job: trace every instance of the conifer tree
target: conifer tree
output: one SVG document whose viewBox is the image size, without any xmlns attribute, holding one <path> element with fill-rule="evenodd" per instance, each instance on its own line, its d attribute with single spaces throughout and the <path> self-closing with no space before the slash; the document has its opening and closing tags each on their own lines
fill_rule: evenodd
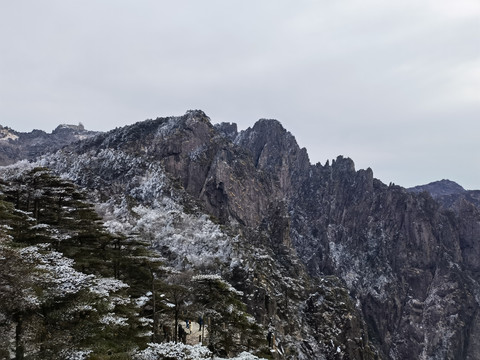
<svg viewBox="0 0 480 360">
<path fill-rule="evenodd" d="M 16 359 L 30 358 L 57 359 L 60 353 L 73 354 L 79 351 L 91 352 L 91 356 L 110 353 L 128 353 L 132 348 L 145 347 L 150 337 L 145 333 L 141 318 L 141 311 L 135 305 L 135 298 L 147 291 L 150 285 L 150 278 L 142 278 L 142 268 L 148 275 L 152 266 L 158 266 L 153 256 L 138 242 L 115 237 L 107 233 L 93 207 L 85 200 L 85 196 L 70 183 L 54 176 L 42 167 L 20 172 L 8 180 L 1 183 L 0 216 L 0 339 L 0 354 L 8 358 L 13 352 Z M 125 283 L 132 283 L 132 288 Z"/>
<path fill-rule="evenodd" d="M 246 306 L 241 300 L 242 293 L 238 291 L 218 275 L 199 275 L 192 278 L 194 284 L 195 300 L 197 306 L 201 307 L 208 323 L 209 341 L 209 346 L 213 352 L 223 355 L 228 356 L 232 354 L 250 350 L 250 347 L 261 344 L 263 340 L 261 334 L 259 326 L 256 324 L 255 319 L 246 312 Z"/>
</svg>

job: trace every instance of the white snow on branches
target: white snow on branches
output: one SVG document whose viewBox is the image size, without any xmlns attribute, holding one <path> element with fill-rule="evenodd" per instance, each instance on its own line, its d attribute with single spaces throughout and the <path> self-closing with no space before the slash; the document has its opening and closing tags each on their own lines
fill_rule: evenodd
<svg viewBox="0 0 480 360">
<path fill-rule="evenodd" d="M 199 345 L 192 346 L 179 343 L 167 342 L 169 343 L 149 343 L 148 348 L 135 354 L 134 359 L 137 360 L 155 360 L 163 358 L 167 358 L 183 360 L 193 360 L 212 359 L 212 354 L 207 347 Z M 242 352 L 237 356 L 228 360 L 265 360 L 247 352 Z M 217 357 L 213 357 L 214 360 L 225 360 L 225 359 Z"/>
<path fill-rule="evenodd" d="M 211 353 L 206 347 L 199 345 L 194 346 L 171 342 L 169 343 L 152 343 L 148 344 L 148 348 L 136 354 L 135 359 L 138 360 L 156 360 L 160 358 L 169 358 L 183 360 L 211 359 Z"/>
<path fill-rule="evenodd" d="M 110 293 L 114 293 L 122 289 L 130 287 L 122 281 L 110 278 L 96 278 L 93 285 L 90 289 L 92 292 L 104 297 L 109 297 Z"/>
<path fill-rule="evenodd" d="M 109 313 L 105 315 L 100 319 L 100 323 L 105 324 L 103 325 L 118 326 L 128 326 L 128 319 L 124 317 L 119 316 L 113 313 Z"/>
<path fill-rule="evenodd" d="M 48 291 L 45 295 L 48 297 L 64 297 L 71 294 L 74 294 L 89 286 L 91 281 L 95 276 L 76 271 L 73 267 L 74 260 L 64 257 L 61 253 L 54 251 L 42 251 L 42 245 L 37 246 L 30 246 L 20 250 L 20 254 L 26 258 L 30 263 L 34 263 L 39 271 L 34 274 L 38 281 L 48 285 Z"/>
</svg>

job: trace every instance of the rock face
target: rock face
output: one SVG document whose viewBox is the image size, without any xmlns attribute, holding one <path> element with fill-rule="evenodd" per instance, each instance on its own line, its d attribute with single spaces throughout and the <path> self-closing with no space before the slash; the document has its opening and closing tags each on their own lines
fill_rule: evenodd
<svg viewBox="0 0 480 360">
<path fill-rule="evenodd" d="M 5 127 L 0 126 L 0 166 L 12 164 L 20 160 L 26 159 L 30 160 L 46 153 L 55 151 L 73 142 L 85 139 L 98 133 L 96 132 L 88 131 L 81 125 L 60 125 L 50 134 L 40 130 L 34 130 L 29 133 L 21 133 Z"/>
<path fill-rule="evenodd" d="M 267 246 L 281 275 L 269 275 L 268 270 L 260 270 L 253 276 L 240 267 L 231 268 L 231 282 L 246 294 L 245 301 L 254 315 L 266 325 L 272 321 L 289 358 L 318 359 L 477 359 L 480 352 L 480 209 L 470 201 L 458 200 L 453 211 L 442 206 L 426 192 L 410 191 L 398 186 L 387 186 L 375 178 L 371 169 L 356 171 L 353 160 L 341 156 L 326 165 L 310 164 L 306 150 L 299 147 L 294 137 L 275 120 L 260 120 L 252 128 L 239 132 L 235 124 L 224 123 L 214 126 L 202 111 L 190 111 L 185 116 L 150 120 L 95 136 L 65 148 L 48 165 L 60 172 L 62 166 L 76 167 L 77 156 L 98 157 L 120 152 L 127 160 L 108 169 L 103 165 L 90 165 L 91 171 L 97 174 L 96 180 L 84 172 L 74 180 L 92 190 L 103 188 L 105 197 L 123 191 L 127 183 L 146 176 L 150 164 L 159 164 L 173 185 L 170 191 L 179 194 L 186 208 L 194 204 L 221 224 L 242 235 L 246 247 Z M 450 186 L 451 190 L 441 196 L 466 195 L 456 186 Z"/>
<path fill-rule="evenodd" d="M 289 180 L 280 182 L 288 203 L 291 220 L 291 237 L 294 247 L 313 277 L 323 274 L 338 275 L 345 283 L 351 296 L 358 305 L 368 326 L 370 337 L 379 350 L 382 358 L 400 359 L 413 358 L 423 359 L 470 358 L 478 356 L 477 334 L 472 330 L 478 328 L 479 274 L 480 220 L 478 208 L 467 204 L 459 207 L 458 215 L 445 211 L 427 193 L 413 194 L 398 186 L 386 186 L 374 178 L 371 169 L 356 171 L 352 160 L 339 157 L 329 165 L 306 165 L 296 144 L 290 144 L 287 151 L 281 151 L 277 144 L 288 141 L 289 135 L 283 135 L 283 140 L 267 141 L 274 150 L 268 152 L 269 146 L 258 146 L 258 135 L 243 136 L 242 146 L 251 149 L 254 159 L 266 159 L 255 163 L 258 167 L 275 174 L 275 178 Z M 265 134 L 265 140 L 271 135 Z"/>
</svg>

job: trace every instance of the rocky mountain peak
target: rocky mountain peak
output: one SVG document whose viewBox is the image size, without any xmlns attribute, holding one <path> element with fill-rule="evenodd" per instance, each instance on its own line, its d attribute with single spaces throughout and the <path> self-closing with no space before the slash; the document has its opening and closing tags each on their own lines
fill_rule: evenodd
<svg viewBox="0 0 480 360">
<path fill-rule="evenodd" d="M 53 132 L 54 133 L 55 133 L 67 130 L 68 132 L 68 130 L 76 132 L 81 132 L 85 131 L 85 128 L 83 124 L 81 123 L 77 124 L 79 125 L 67 124 L 62 124 L 58 126 L 57 127 Z"/>
<path fill-rule="evenodd" d="M 295 139 L 291 133 L 286 130 L 278 120 L 270 119 L 259 119 L 254 125 L 254 126 L 245 130 L 240 133 L 237 143 L 243 144 L 244 143 L 249 142 L 254 145 L 254 153 L 257 153 L 267 145 L 272 146 L 279 146 L 283 148 L 287 146 L 299 147 Z M 282 148 L 277 150 L 283 150 Z"/>
<path fill-rule="evenodd" d="M 332 160 L 332 169 L 335 171 L 349 173 L 355 173 L 355 165 L 353 160 L 347 157 L 346 158 L 341 155 L 339 155 L 336 159 Z"/>
<path fill-rule="evenodd" d="M 414 192 L 421 192 L 426 191 L 430 193 L 434 197 L 457 194 L 461 194 L 467 192 L 464 188 L 455 182 L 447 179 L 443 179 L 443 180 L 432 182 L 428 184 L 424 185 L 420 185 L 409 189 L 409 191 Z"/>
<path fill-rule="evenodd" d="M 7 127 L 4 127 L 0 125 L 0 141 L 7 141 L 11 140 L 13 141 L 18 139 L 18 135 L 11 129 Z"/>
<path fill-rule="evenodd" d="M 192 121 L 197 121 L 206 122 L 210 123 L 210 118 L 201 110 L 196 109 L 194 110 L 187 110 L 185 115 L 186 115 L 187 118 Z"/>
<path fill-rule="evenodd" d="M 458 213 L 462 213 L 467 208 L 473 206 L 480 209 L 480 190 L 466 190 L 460 185 L 453 181 L 444 178 L 443 180 L 432 182 L 428 184 L 416 186 L 408 189 L 409 192 L 418 193 L 427 192 L 445 208 L 450 209 Z"/>
<path fill-rule="evenodd" d="M 171 117 L 170 120 L 178 121 L 178 126 L 188 128 L 194 127 L 198 124 L 202 124 L 206 125 L 210 128 L 214 126 L 211 123 L 210 118 L 201 110 L 188 110 L 183 116 L 177 117 Z"/>
<path fill-rule="evenodd" d="M 211 123 L 210 119 L 203 111 L 199 110 L 188 110 L 183 116 L 164 118 L 157 118 L 155 122 L 158 126 L 157 135 L 163 136 L 169 136 L 174 134 L 178 131 L 186 131 L 195 132 L 201 129 L 210 131 L 214 127 Z M 135 124 L 141 126 L 143 122 Z M 204 138 L 204 134 L 199 136 Z"/>
<path fill-rule="evenodd" d="M 279 121 L 268 119 L 261 119 L 255 123 L 253 127 L 241 132 L 236 138 L 235 143 L 251 152 L 254 163 L 256 167 L 275 176 L 278 180 L 280 187 L 288 192 L 292 186 L 292 179 L 298 180 L 301 173 L 308 172 L 310 165 L 309 157 L 305 148 L 300 148 L 294 136 L 283 127 Z"/>
<path fill-rule="evenodd" d="M 223 122 L 222 123 L 214 125 L 215 129 L 222 135 L 226 138 L 233 142 L 236 138 L 238 134 L 238 131 L 237 124 L 233 123 Z"/>
<path fill-rule="evenodd" d="M 254 124 L 253 129 L 259 131 L 274 131 L 287 132 L 287 131 L 283 126 L 279 120 L 273 119 L 261 118 Z"/>
</svg>

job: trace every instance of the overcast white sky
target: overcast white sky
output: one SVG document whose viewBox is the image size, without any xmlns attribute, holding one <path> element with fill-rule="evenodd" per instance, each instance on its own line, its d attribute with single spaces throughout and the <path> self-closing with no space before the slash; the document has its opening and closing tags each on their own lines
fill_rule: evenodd
<svg viewBox="0 0 480 360">
<path fill-rule="evenodd" d="M 446 178 L 456 181 L 468 189 L 480 189 L 480 0 L 294 0 L 194 0 L 186 1 L 102 0 L 33 0 L 5 1 L 0 2 L 0 124 L 23 132 L 36 128 L 51 131 L 60 123 L 82 123 L 90 130 L 107 130 L 157 116 L 182 115 L 187 109 L 203 109 L 214 122 L 236 122 L 241 130 L 251 126 L 260 118 L 277 118 L 308 151 L 312 163 L 334 158 L 339 154 L 353 158 L 357 169 L 371 167 L 376 178 L 408 187 Z"/>
</svg>

